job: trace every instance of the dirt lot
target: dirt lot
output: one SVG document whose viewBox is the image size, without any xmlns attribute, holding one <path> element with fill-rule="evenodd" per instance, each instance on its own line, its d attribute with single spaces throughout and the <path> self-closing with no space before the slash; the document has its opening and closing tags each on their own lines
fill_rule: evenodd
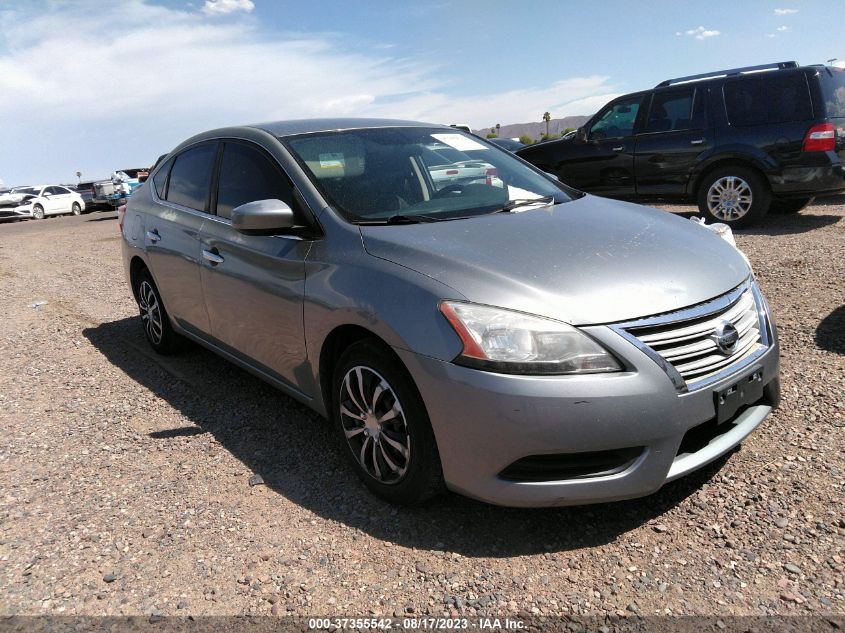
<svg viewBox="0 0 845 633">
<path fill-rule="evenodd" d="M 120 264 L 118 229 L 111 213 L 0 225 L 0 607 L 1 614 L 259 614 L 382 615 L 417 614 L 845 614 L 843 489 L 845 476 L 845 197 L 816 204 L 798 216 L 771 216 L 764 225 L 737 235 L 778 318 L 782 345 L 783 405 L 736 453 L 641 500 L 592 507 L 530 511 L 495 508 L 449 494 L 422 509 L 396 509 L 371 497 L 346 469 L 327 426 L 316 415 L 246 373 L 199 348 L 167 360 L 148 352 Z M 265 485 L 248 485 L 254 472 L 262 475 Z"/>
</svg>

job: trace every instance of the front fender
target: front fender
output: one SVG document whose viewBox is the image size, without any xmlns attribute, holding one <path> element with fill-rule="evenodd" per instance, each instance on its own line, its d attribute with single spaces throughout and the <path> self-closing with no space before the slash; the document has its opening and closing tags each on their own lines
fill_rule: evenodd
<svg viewBox="0 0 845 633">
<path fill-rule="evenodd" d="M 326 409 L 320 388 L 320 359 L 325 341 L 337 327 L 353 325 L 369 331 L 395 349 L 409 351 L 447 361 L 452 360 L 460 351 L 462 346 L 458 337 L 437 309 L 442 299 L 465 300 L 464 296 L 439 281 L 403 266 L 372 256 L 363 250 L 358 232 L 357 245 L 350 240 L 345 246 L 330 246 L 328 241 L 317 242 L 309 253 L 307 262 L 304 307 L 304 323 L 306 347 L 314 379 L 314 408 L 325 415 Z"/>
</svg>

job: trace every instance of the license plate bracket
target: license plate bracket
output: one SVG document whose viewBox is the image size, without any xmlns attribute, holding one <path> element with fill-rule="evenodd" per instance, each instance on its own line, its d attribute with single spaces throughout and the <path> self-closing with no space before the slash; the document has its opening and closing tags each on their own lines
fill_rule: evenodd
<svg viewBox="0 0 845 633">
<path fill-rule="evenodd" d="M 741 406 L 753 403 L 762 398 L 764 390 L 764 386 L 762 381 L 763 373 L 762 367 L 756 366 L 734 381 L 728 386 L 713 392 L 716 414 L 716 424 L 721 424 L 733 417 Z"/>
</svg>

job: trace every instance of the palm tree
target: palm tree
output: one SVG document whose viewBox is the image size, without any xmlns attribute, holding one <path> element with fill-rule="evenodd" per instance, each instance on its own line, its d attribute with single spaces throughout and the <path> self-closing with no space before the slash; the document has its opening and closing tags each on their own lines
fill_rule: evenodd
<svg viewBox="0 0 845 633">
<path fill-rule="evenodd" d="M 543 115 L 542 119 L 546 124 L 546 137 L 548 140 L 549 134 L 549 124 L 551 119 L 551 115 L 547 110 Z"/>
<path fill-rule="evenodd" d="M 498 122 L 495 126 L 495 130 L 498 137 L 500 133 L 500 131 L 501 126 Z"/>
</svg>

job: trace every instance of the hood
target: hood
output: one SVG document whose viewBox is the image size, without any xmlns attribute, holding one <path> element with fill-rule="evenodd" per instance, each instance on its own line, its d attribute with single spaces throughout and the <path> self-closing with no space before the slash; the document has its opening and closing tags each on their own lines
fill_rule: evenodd
<svg viewBox="0 0 845 633">
<path fill-rule="evenodd" d="M 581 325 L 617 322 L 672 311 L 711 299 L 736 287 L 751 273 L 741 253 L 711 231 L 688 220 L 663 211 L 589 195 L 554 207 L 476 217 L 468 219 L 409 225 L 360 226 L 365 248 L 370 254 L 417 271 L 446 284 L 472 302 L 512 309 Z"/>
</svg>

